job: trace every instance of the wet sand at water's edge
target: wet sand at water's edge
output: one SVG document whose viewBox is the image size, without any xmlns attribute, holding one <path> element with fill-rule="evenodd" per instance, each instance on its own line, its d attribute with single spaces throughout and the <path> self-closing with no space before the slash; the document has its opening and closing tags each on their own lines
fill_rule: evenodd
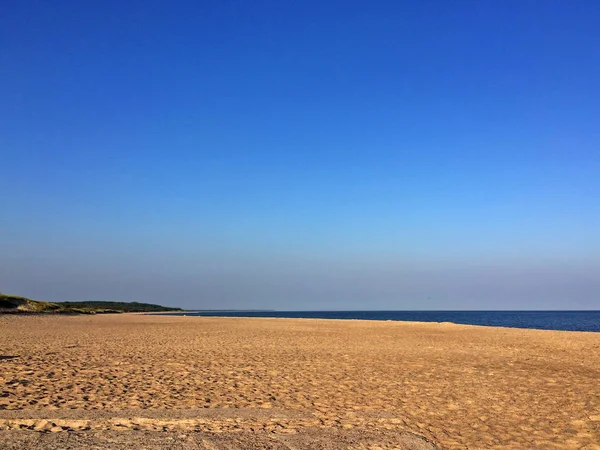
<svg viewBox="0 0 600 450">
<path fill-rule="evenodd" d="M 395 448 L 418 449 L 445 448 L 600 448 L 600 333 L 586 333 L 494 328 L 444 324 L 336 320 L 181 317 L 129 314 L 85 316 L 0 316 L 0 448 L 42 447 L 47 448 L 126 448 L 135 445 L 147 448 Z"/>
</svg>

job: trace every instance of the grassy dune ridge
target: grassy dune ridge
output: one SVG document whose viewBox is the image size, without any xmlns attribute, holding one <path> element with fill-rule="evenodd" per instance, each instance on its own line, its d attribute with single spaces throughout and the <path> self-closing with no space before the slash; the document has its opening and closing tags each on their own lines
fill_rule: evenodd
<svg viewBox="0 0 600 450">
<path fill-rule="evenodd" d="M 105 302 L 101 301 L 79 302 L 49 302 L 34 300 L 23 297 L 5 294 L 0 293 L 0 313 L 24 314 L 31 313 L 77 314 L 92 314 L 134 312 L 150 312 L 173 311 L 180 311 L 180 308 L 167 307 L 153 304 L 133 302 Z"/>
</svg>

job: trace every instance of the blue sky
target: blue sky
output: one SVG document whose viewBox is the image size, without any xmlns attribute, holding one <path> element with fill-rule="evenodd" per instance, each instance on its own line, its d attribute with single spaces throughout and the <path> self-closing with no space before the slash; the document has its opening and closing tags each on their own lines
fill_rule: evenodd
<svg viewBox="0 0 600 450">
<path fill-rule="evenodd" d="M 0 290 L 47 300 L 135 300 L 202 308 L 353 309 L 533 309 L 580 308 L 600 309 L 600 189 L 600 5 L 594 1 L 406 1 L 287 1 L 126 1 L 83 2 L 9 1 L 0 16 L 0 215 Z"/>
</svg>

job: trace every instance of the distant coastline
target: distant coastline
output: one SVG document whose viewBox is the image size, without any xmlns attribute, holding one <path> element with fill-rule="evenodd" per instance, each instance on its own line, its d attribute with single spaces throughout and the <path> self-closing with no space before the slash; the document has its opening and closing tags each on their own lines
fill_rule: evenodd
<svg viewBox="0 0 600 450">
<path fill-rule="evenodd" d="M 154 304 L 133 302 L 93 301 L 71 302 L 46 302 L 13 295 L 4 294 L 0 293 L 0 314 L 117 314 L 131 312 L 180 312 L 184 310 L 180 308 L 168 307 Z"/>
</svg>

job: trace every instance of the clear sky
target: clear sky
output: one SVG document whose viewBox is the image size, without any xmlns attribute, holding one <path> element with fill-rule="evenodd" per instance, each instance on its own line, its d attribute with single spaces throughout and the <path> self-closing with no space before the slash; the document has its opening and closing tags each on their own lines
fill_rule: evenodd
<svg viewBox="0 0 600 450">
<path fill-rule="evenodd" d="M 6 0 L 0 15 L 0 291 L 48 300 L 100 300 L 145 301 L 194 308 L 375 309 L 600 309 L 600 2 L 545 0 L 294 1 Z"/>
</svg>

